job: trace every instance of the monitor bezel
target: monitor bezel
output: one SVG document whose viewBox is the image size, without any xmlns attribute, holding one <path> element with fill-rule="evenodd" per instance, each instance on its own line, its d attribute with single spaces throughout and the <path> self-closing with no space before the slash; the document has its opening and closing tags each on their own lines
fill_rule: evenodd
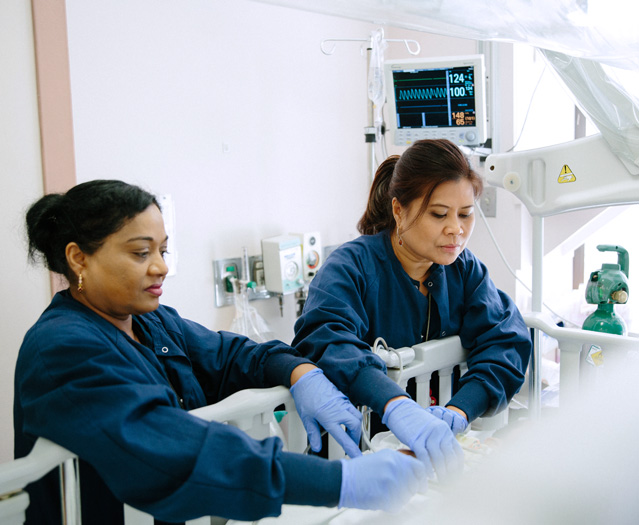
<svg viewBox="0 0 639 525">
<path fill-rule="evenodd" d="M 482 146 L 487 140 L 486 85 L 485 60 L 483 54 L 440 57 L 429 57 L 389 60 L 384 65 L 385 73 L 387 118 L 386 127 L 391 136 L 392 143 L 397 146 L 409 146 L 416 140 L 427 138 L 446 138 L 461 146 Z M 422 70 L 430 70 L 443 69 L 473 66 L 474 70 L 475 104 L 475 126 L 448 126 L 417 128 L 398 130 L 397 123 L 397 112 L 393 71 L 413 69 Z"/>
</svg>

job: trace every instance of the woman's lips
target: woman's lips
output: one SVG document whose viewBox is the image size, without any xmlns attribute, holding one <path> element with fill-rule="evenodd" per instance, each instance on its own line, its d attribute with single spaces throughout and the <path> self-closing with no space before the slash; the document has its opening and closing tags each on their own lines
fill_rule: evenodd
<svg viewBox="0 0 639 525">
<path fill-rule="evenodd" d="M 147 288 L 146 291 L 158 297 L 160 297 L 163 292 L 161 283 L 156 285 L 153 285 Z"/>
</svg>

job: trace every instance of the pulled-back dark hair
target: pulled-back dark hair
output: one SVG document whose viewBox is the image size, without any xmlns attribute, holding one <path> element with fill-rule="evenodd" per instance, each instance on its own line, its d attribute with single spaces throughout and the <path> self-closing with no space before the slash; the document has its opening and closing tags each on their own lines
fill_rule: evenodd
<svg viewBox="0 0 639 525">
<path fill-rule="evenodd" d="M 445 139 L 417 140 L 400 156 L 394 154 L 381 163 L 376 172 L 369 196 L 367 207 L 357 226 L 360 234 L 371 235 L 389 229 L 394 229 L 396 225 L 392 210 L 392 201 L 395 197 L 404 208 L 416 199 L 422 198 L 423 200 L 419 216 L 425 211 L 435 189 L 444 182 L 467 180 L 473 185 L 475 199 L 483 192 L 483 180 L 471 167 L 460 149 L 453 143 Z"/>
<path fill-rule="evenodd" d="M 77 243 L 81 250 L 88 254 L 93 254 L 103 243 L 108 236 L 118 231 L 129 221 L 153 204 L 161 208 L 153 195 L 138 187 L 118 180 L 93 180 L 73 187 L 65 193 L 47 194 L 31 205 L 26 215 L 26 223 L 29 247 L 28 252 L 31 260 L 42 258 L 47 268 L 56 273 L 64 275 L 71 283 L 76 277 L 71 274 L 66 258 L 66 246 L 71 242 Z"/>
</svg>

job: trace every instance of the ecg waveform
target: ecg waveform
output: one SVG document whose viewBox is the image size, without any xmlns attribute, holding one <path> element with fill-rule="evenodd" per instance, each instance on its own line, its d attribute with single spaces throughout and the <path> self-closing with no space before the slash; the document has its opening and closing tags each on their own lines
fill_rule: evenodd
<svg viewBox="0 0 639 525">
<path fill-rule="evenodd" d="M 399 91 L 397 96 L 398 100 L 426 100 L 446 98 L 448 93 L 447 88 L 439 88 L 422 88 L 404 89 Z"/>
</svg>

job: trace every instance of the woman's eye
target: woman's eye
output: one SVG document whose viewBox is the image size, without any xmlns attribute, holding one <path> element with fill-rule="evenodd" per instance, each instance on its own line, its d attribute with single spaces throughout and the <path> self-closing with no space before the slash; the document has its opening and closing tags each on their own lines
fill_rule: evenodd
<svg viewBox="0 0 639 525">
<path fill-rule="evenodd" d="M 444 214 L 438 214 L 433 212 L 432 215 L 434 217 L 438 219 L 442 219 L 446 217 L 446 215 Z"/>
<path fill-rule="evenodd" d="M 140 258 L 143 259 L 144 259 L 149 256 L 149 252 L 136 252 L 135 255 Z"/>
<path fill-rule="evenodd" d="M 168 254 L 169 256 L 169 254 L 168 250 L 164 249 L 166 250 L 161 250 L 161 252 L 160 252 L 163 259 L 165 259 Z"/>
</svg>

